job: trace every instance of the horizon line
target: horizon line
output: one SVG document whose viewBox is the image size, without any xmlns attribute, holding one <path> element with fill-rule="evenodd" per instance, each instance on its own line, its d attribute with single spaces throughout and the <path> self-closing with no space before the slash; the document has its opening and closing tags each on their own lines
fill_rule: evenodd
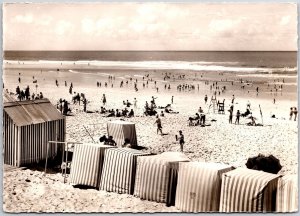
<svg viewBox="0 0 300 216">
<path fill-rule="evenodd" d="M 73 51 L 92 52 L 90 51 L 99 52 L 298 52 L 298 50 L 18 50 L 13 49 L 11 50 L 3 50 L 3 52 L 22 51 L 27 52 L 32 51 L 41 52 L 46 51 L 44 52 L 55 51 Z"/>
</svg>

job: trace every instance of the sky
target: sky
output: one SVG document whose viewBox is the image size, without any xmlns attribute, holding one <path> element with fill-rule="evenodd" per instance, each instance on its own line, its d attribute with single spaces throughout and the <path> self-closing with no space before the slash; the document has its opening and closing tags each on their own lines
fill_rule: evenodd
<svg viewBox="0 0 300 216">
<path fill-rule="evenodd" d="M 192 3 L 38 3 L 8 3 L 3 5 L 3 50 L 10 50 L 181 50 L 260 51 L 264 50 L 271 51 L 297 51 L 297 5 L 289 3 L 254 3 L 250 4 L 244 3 L 197 3 Z"/>
</svg>

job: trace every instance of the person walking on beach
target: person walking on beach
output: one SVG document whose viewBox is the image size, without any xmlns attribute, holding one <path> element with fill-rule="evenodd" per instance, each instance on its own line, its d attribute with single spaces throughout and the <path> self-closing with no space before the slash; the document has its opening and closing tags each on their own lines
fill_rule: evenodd
<svg viewBox="0 0 300 216">
<path fill-rule="evenodd" d="M 240 111 L 238 110 L 237 110 L 235 123 L 236 125 L 236 123 L 239 124 L 240 115 Z"/>
<path fill-rule="evenodd" d="M 205 101 L 205 105 L 207 103 L 208 97 L 206 94 L 204 99 Z"/>
<path fill-rule="evenodd" d="M 180 147 L 180 151 L 183 152 L 183 146 L 185 142 L 184 141 L 184 136 L 181 130 L 179 132 L 179 136 L 176 135 L 175 138 L 176 136 L 176 141 L 179 141 Z"/>
<path fill-rule="evenodd" d="M 171 101 L 172 105 L 173 104 L 173 100 L 174 96 L 172 96 Z"/>
<path fill-rule="evenodd" d="M 294 112 L 295 118 L 294 116 L 294 120 L 295 122 L 297 118 L 297 114 L 298 112 L 296 107 L 294 107 Z"/>
<path fill-rule="evenodd" d="M 137 100 L 138 99 L 134 98 L 134 107 L 136 110 L 137 106 Z"/>
<path fill-rule="evenodd" d="M 292 120 L 293 115 L 294 111 L 293 112 L 293 107 L 291 107 L 290 110 L 290 116 L 289 120 Z"/>
<path fill-rule="evenodd" d="M 106 98 L 105 94 L 103 94 L 102 100 L 104 107 L 106 103 Z"/>
<path fill-rule="evenodd" d="M 162 136 L 162 131 L 161 118 L 160 120 L 159 115 L 157 115 L 156 118 L 156 120 L 154 124 L 156 123 L 157 125 L 157 134 L 158 134 L 159 130 Z"/>
<path fill-rule="evenodd" d="M 232 99 L 232 104 L 234 104 L 235 96 L 233 94 Z"/>
<path fill-rule="evenodd" d="M 85 97 L 83 100 L 84 112 L 87 112 L 87 101 Z"/>
<path fill-rule="evenodd" d="M 229 114 L 229 123 L 232 124 L 233 112 L 233 110 L 231 109 L 228 110 Z"/>
</svg>

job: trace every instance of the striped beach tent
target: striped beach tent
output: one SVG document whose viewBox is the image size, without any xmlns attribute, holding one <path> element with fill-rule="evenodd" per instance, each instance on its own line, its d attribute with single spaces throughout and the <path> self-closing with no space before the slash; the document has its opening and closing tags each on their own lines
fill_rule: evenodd
<svg viewBox="0 0 300 216">
<path fill-rule="evenodd" d="M 182 153 L 178 152 L 165 152 L 158 155 L 138 158 L 136 179 L 135 182 L 134 195 L 142 199 L 164 203 L 168 206 L 175 204 L 175 198 L 177 182 L 178 170 L 179 162 L 186 162 L 190 161 L 189 158 Z"/>
<path fill-rule="evenodd" d="M 298 180 L 297 175 L 286 175 L 278 179 L 277 197 L 276 198 L 276 212 L 294 212 L 298 211 Z"/>
<path fill-rule="evenodd" d="M 279 175 L 271 174 L 266 172 L 254 170 L 243 168 L 239 168 L 232 171 L 223 174 L 222 179 L 221 197 L 220 204 L 220 212 L 271 212 L 275 211 L 277 186 Z"/>
<path fill-rule="evenodd" d="M 190 162 L 188 163 L 180 163 L 179 166 L 178 180 L 177 187 L 175 203 L 175 207 L 185 212 L 215 212 L 219 211 L 219 207 L 221 184 L 221 178 L 222 174 L 234 169 L 232 166 L 221 164 L 216 163 L 194 162 Z"/>
<path fill-rule="evenodd" d="M 105 190 L 111 192 L 133 194 L 135 180 L 137 161 L 138 156 L 145 156 L 150 154 L 144 152 L 129 148 L 112 148 L 106 150 L 105 154 L 101 180 L 100 185 L 100 190 Z"/>
<path fill-rule="evenodd" d="M 38 100 L 14 101 L 4 101 L 3 108 L 3 139 L 4 163 L 10 165 L 19 167 L 25 165 L 36 163 L 49 157 L 53 157 L 57 155 L 59 148 L 57 145 L 51 145 L 47 154 L 47 141 L 59 141 L 64 142 L 65 138 L 66 124 L 64 116 L 52 105 L 48 99 L 40 99 Z"/>
<path fill-rule="evenodd" d="M 116 120 L 117 121 L 112 121 L 107 123 L 107 131 L 109 136 L 113 136 L 113 140 L 116 142 L 118 147 L 121 147 L 124 143 L 125 138 L 128 138 L 130 141 L 131 146 L 137 146 L 137 139 L 135 125 L 134 123 L 126 121 Z"/>
<path fill-rule="evenodd" d="M 104 158 L 105 150 L 109 148 L 115 148 L 112 146 L 107 145 L 91 144 L 81 144 L 79 145 L 75 145 L 73 152 L 73 156 L 71 165 L 70 174 L 70 183 L 78 185 L 85 185 L 95 187 L 99 187 L 101 176 Z"/>
</svg>

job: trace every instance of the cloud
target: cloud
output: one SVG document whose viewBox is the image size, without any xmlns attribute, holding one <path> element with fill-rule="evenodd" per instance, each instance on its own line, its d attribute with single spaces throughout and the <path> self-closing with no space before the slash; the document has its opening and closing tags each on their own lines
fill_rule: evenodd
<svg viewBox="0 0 300 216">
<path fill-rule="evenodd" d="M 59 35 L 64 35 L 69 33 L 72 32 L 73 28 L 74 30 L 74 26 L 73 24 L 69 22 L 64 20 L 59 20 L 61 21 L 58 21 L 55 27 L 55 33 Z"/>
<path fill-rule="evenodd" d="M 89 34 L 94 32 L 95 28 L 95 24 L 93 20 L 91 19 L 85 18 L 81 21 L 81 25 L 83 33 Z"/>
<path fill-rule="evenodd" d="M 280 25 L 285 25 L 289 24 L 290 20 L 291 20 L 291 16 L 289 15 L 285 16 L 284 16 L 281 18 Z"/>
<path fill-rule="evenodd" d="M 42 17 L 36 20 L 36 24 L 44 26 L 46 26 L 50 25 L 53 19 L 53 17 L 44 15 Z"/>
<path fill-rule="evenodd" d="M 19 15 L 15 16 L 14 21 L 18 23 L 26 23 L 28 24 L 33 22 L 33 16 L 30 14 L 27 14 L 23 15 Z"/>
</svg>

